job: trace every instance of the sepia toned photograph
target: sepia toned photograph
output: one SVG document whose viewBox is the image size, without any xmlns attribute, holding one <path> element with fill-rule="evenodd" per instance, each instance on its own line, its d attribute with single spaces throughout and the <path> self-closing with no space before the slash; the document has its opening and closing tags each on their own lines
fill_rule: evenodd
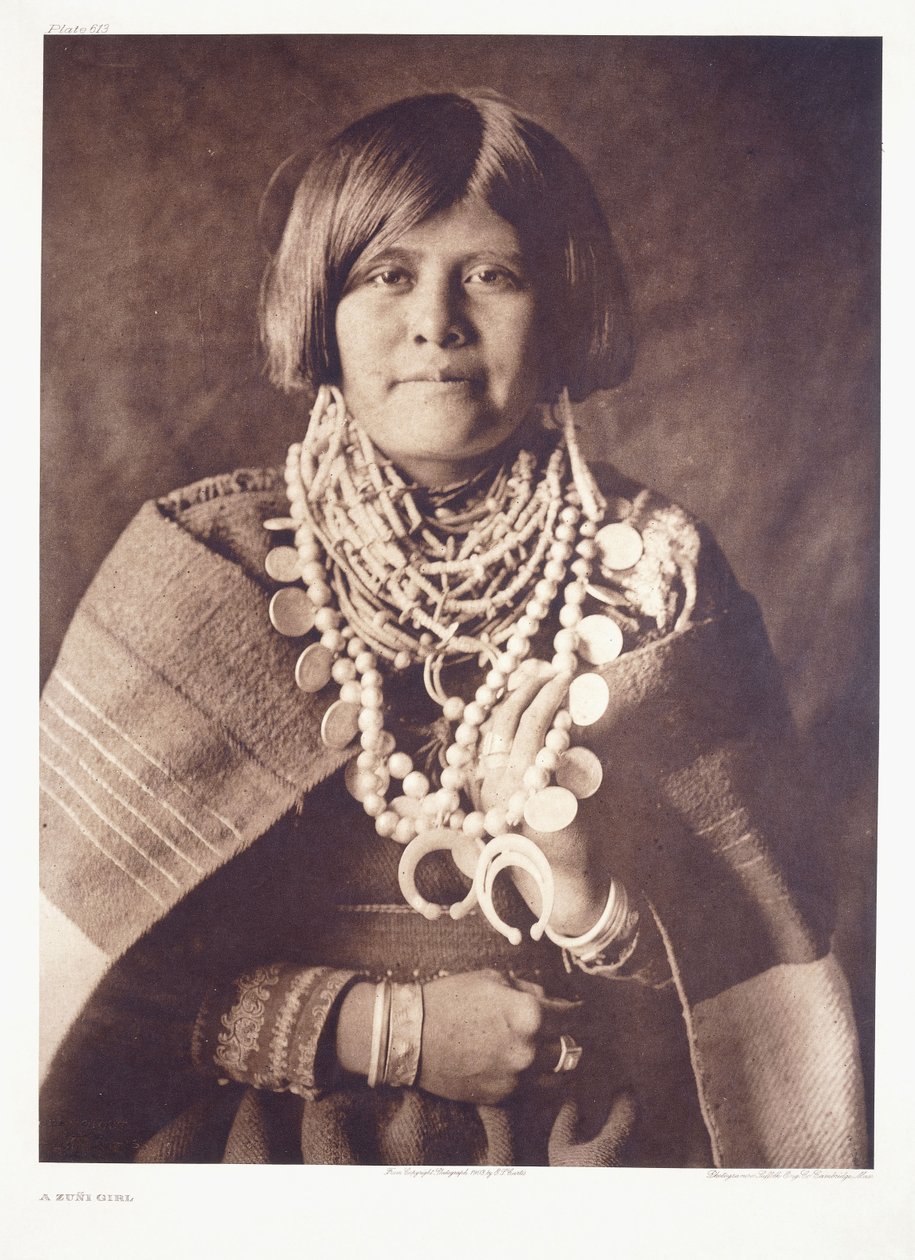
<svg viewBox="0 0 915 1260">
<path fill-rule="evenodd" d="M 44 42 L 41 378 L 41 1162 L 731 1170 L 873 1169 L 877 730 L 881 41 L 878 37 L 415 35 L 66 35 Z"/>
</svg>

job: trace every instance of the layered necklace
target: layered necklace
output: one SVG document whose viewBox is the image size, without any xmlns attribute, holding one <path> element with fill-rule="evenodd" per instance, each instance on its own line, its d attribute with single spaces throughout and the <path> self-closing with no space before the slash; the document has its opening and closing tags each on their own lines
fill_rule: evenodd
<svg viewBox="0 0 915 1260">
<path fill-rule="evenodd" d="M 321 387 L 304 440 L 289 447 L 285 470 L 290 515 L 265 521 L 268 531 L 292 531 L 295 544 L 274 546 L 266 556 L 266 572 L 283 584 L 269 602 L 273 628 L 290 637 L 314 636 L 296 660 L 295 681 L 304 692 L 317 693 L 334 682 L 340 691 L 321 719 L 324 745 L 342 751 L 358 740 L 359 750 L 345 770 L 346 787 L 373 821 L 377 834 L 404 847 L 397 875 L 407 904 L 432 920 L 444 912 L 416 889 L 416 866 L 427 853 L 445 849 L 472 885 L 466 896 L 447 910 L 457 920 L 478 906 L 490 923 L 515 944 L 522 934 L 499 917 L 492 900 L 494 880 L 509 865 L 525 869 L 540 889 L 540 915 L 529 931 L 536 940 L 546 931 L 553 901 L 553 874 L 540 848 L 517 830 L 523 820 L 534 831 L 549 833 L 567 827 L 576 817 L 579 800 L 596 792 L 603 776 L 599 759 L 584 747 L 572 747 L 571 732 L 599 720 L 610 700 L 607 681 L 579 664 L 603 665 L 622 651 L 622 631 L 607 615 L 584 617 L 582 609 L 596 556 L 615 548 L 631 566 L 642 542 L 631 525 L 602 525 L 606 505 L 579 450 L 568 395 L 558 405 L 559 429 L 545 454 L 525 449 L 457 487 L 433 492 L 408 484 L 347 412 L 339 390 Z M 563 596 L 552 644 L 554 669 L 575 674 L 535 760 L 503 807 L 474 809 L 468 791 L 482 756 L 494 751 L 481 733 L 497 703 L 514 688 L 560 589 Z M 436 766 L 419 769 L 385 726 L 385 685 L 417 664 L 448 731 Z M 442 667 L 476 658 L 483 673 L 471 701 L 446 692 Z"/>
</svg>

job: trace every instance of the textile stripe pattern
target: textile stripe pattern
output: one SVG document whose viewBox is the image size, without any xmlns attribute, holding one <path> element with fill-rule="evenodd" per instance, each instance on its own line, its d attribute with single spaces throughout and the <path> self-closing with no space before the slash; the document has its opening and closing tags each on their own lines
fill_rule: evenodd
<svg viewBox="0 0 915 1260">
<path fill-rule="evenodd" d="M 777 966 L 693 1007 L 692 1021 L 705 1097 L 716 1099 L 714 1122 L 721 1163 L 727 1167 L 766 1166 L 797 1167 L 857 1167 L 864 1161 L 861 1139 L 865 1126 L 863 1089 L 856 1069 L 857 1043 L 846 980 L 831 955 L 814 963 Z M 771 1118 L 765 1127 L 760 1124 L 760 1116 Z"/>
<path fill-rule="evenodd" d="M 193 766 L 187 774 L 179 762 L 170 764 L 161 757 L 161 736 L 148 734 L 147 722 L 183 732 L 188 748 L 205 749 L 212 738 L 207 718 L 109 636 L 102 627 L 77 625 L 47 686 L 41 728 L 41 785 L 44 796 L 43 834 L 65 831 L 72 837 L 67 851 L 43 855 L 42 876 L 47 893 L 111 957 L 117 956 L 136 936 L 210 872 L 244 847 L 249 840 L 229 815 L 235 801 L 258 798 L 261 777 L 249 758 L 228 744 L 223 763 L 201 778 L 201 767 Z M 139 693 L 132 707 L 129 733 L 114 714 L 104 710 L 106 681 L 127 675 Z M 71 680 L 67 665 L 72 652 L 81 655 L 81 687 Z M 207 804 L 206 790 L 215 776 L 220 780 L 219 809 Z M 123 913 L 124 904 L 134 905 L 139 921 Z"/>
<path fill-rule="evenodd" d="M 224 576 L 234 568 L 163 517 L 156 506 L 149 503 L 85 596 L 45 690 L 42 717 L 42 885 L 49 898 L 113 960 L 200 881 L 251 843 L 346 758 L 321 746 L 318 732 L 271 658 L 274 644 L 251 642 L 248 627 L 263 620 L 263 592 L 235 570 L 242 587 L 227 590 Z M 163 530 L 169 535 L 169 546 L 155 545 Z M 254 707 L 243 698 L 257 695 Z"/>
<path fill-rule="evenodd" d="M 653 905 L 690 1035 L 696 1084 L 719 1165 L 856 1165 L 865 1159 L 852 1015 L 829 952 L 829 897 L 810 847 L 815 836 L 803 798 L 789 790 L 796 751 L 775 667 L 755 602 L 739 590 L 712 539 L 656 497 L 647 499 L 608 468 L 601 486 L 639 505 L 636 525 L 648 543 L 643 560 L 613 593 L 632 607 L 643 579 L 647 587 L 689 585 L 677 615 L 662 602 L 655 615 L 659 639 L 638 645 L 602 668 L 612 702 L 588 738 L 614 751 L 606 769 L 613 802 L 605 818 L 616 878 Z M 42 718 L 42 884 L 50 900 L 114 964 L 99 987 L 115 994 L 132 950 L 228 871 L 260 855 L 271 828 L 314 799 L 350 754 L 322 746 L 322 698 L 303 695 L 291 681 L 299 646 L 271 632 L 265 614 L 264 519 L 283 511 L 282 487 L 276 474 L 244 473 L 206 483 L 144 507 L 100 571 L 77 613 L 46 692 Z M 82 1115 L 96 1085 L 63 1073 L 54 1086 L 75 1096 L 73 1115 Z M 191 1070 L 189 1049 L 170 1073 Z M 274 1105 L 260 1099 L 247 1105 L 260 1113 Z M 384 901 L 368 890 L 353 903 Z M 57 1061 L 73 1064 L 64 1044 Z M 345 958 L 313 960 L 346 967 Z"/>
</svg>

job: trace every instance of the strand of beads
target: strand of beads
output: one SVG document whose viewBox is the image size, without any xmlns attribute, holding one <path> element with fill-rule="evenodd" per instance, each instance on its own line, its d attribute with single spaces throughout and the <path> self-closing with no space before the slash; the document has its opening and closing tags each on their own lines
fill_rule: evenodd
<svg viewBox="0 0 915 1260">
<path fill-rule="evenodd" d="M 568 565 L 574 578 L 563 590 L 564 601 L 559 613 L 560 628 L 554 636 L 552 664 L 558 671 L 573 673 L 577 667 L 578 627 L 594 555 L 593 537 L 598 523 L 582 517 L 576 503 L 568 501 L 561 511 L 544 572 L 493 675 L 487 678 L 486 700 L 492 687 L 500 692 L 511 687 L 511 677 L 529 653 L 531 639 L 536 635 L 566 576 Z M 550 789 L 550 781 L 570 743 L 571 714 L 562 706 L 556 713 L 544 744 L 525 774 L 521 786 L 509 799 L 504 809 L 492 808 L 485 816 L 473 812 L 464 823 L 465 830 L 477 837 L 502 835 L 523 819 L 542 832 L 558 829 L 574 819 L 577 802 L 566 789 Z M 539 798 L 539 807 L 533 807 L 534 818 L 527 816 L 534 798 Z M 572 491 L 567 500 L 578 496 Z M 568 564 L 574 549 L 575 558 Z"/>
<path fill-rule="evenodd" d="M 314 556 L 315 545 L 309 533 L 299 545 L 303 579 L 308 582 L 308 598 L 318 604 L 314 621 L 322 639 L 303 653 L 314 666 L 314 647 L 323 649 L 323 672 L 341 686 L 339 700 L 329 711 L 334 742 L 345 747 L 347 733 L 361 731 L 363 745 L 360 769 L 367 773 L 359 780 L 363 803 L 381 833 L 395 835 L 402 842 L 410 838 L 411 819 L 420 814 L 431 822 L 464 827 L 468 835 L 501 834 L 507 823 L 519 821 L 526 796 L 545 787 L 568 740 L 569 714 L 560 711 L 539 759 L 526 776 L 524 798 L 517 798 L 505 819 L 499 811 L 491 811 L 488 818 L 458 816 L 460 790 L 466 786 L 467 768 L 475 762 L 479 731 L 495 704 L 510 686 L 513 676 L 530 652 L 530 645 L 564 578 L 579 511 L 569 503 L 561 511 L 544 574 L 494 666 L 467 706 L 457 697 L 445 697 L 443 715 L 456 724 L 453 743 L 447 749 L 439 794 L 432 794 L 426 777 L 415 771 L 405 754 L 397 753 L 387 771 L 404 780 L 404 798 L 421 803 L 415 808 L 401 802 L 396 820 L 379 802 L 370 776 L 382 769 L 371 736 L 382 729 L 383 698 L 376 656 L 350 628 L 341 629 L 342 615 L 331 606 L 334 591 L 324 579 L 325 570 Z M 583 559 L 575 581 L 567 585 L 560 619 L 564 624 L 554 640 L 556 668 L 575 669 L 575 625 L 580 616 L 580 594 L 591 570 Z M 583 538 L 577 547 L 587 548 Z"/>
<path fill-rule="evenodd" d="M 322 640 L 302 654 L 304 658 L 320 649 L 331 661 L 329 674 L 339 686 L 339 699 L 326 711 L 321 730 L 326 742 L 343 749 L 358 734 L 361 746 L 347 787 L 374 821 L 378 833 L 406 846 L 400 872 L 405 900 L 433 918 L 441 911 L 419 898 L 413 877 L 417 861 L 432 848 L 450 847 L 455 860 L 466 868 L 468 844 L 475 845 L 480 868 L 470 895 L 450 909 L 455 919 L 468 912 L 477 899 L 479 887 L 490 888 L 496 871 L 509 865 L 525 865 L 527 840 L 508 831 L 518 823 L 532 799 L 542 804 L 529 823 L 545 832 L 568 824 L 577 806 L 574 796 L 564 788 L 549 788 L 549 780 L 569 742 L 570 714 L 560 709 L 541 749 L 505 812 L 494 808 L 485 815 L 461 810 L 461 791 L 467 787 L 467 775 L 477 758 L 478 732 L 528 656 L 531 641 L 565 577 L 578 511 L 567 503 L 559 528 L 566 532 L 553 540 L 545 574 L 507 646 L 467 706 L 457 697 L 444 697 L 443 714 L 456 725 L 453 743 L 447 749 L 439 789 L 434 791 L 427 777 L 415 769 L 409 756 L 392 748 L 393 739 L 383 726 L 383 681 L 375 656 L 327 602 L 316 611 L 315 623 Z M 553 664 L 560 668 L 575 668 L 575 626 L 580 616 L 578 588 L 590 575 L 585 537 L 577 544 L 585 554 L 572 582 L 567 585 L 561 617 L 564 627 L 555 635 Z M 494 927 L 514 941 L 518 930 L 507 927 L 497 915 L 488 892 L 481 908 Z M 392 777 L 402 781 L 402 795 L 388 803 L 387 792 Z M 552 900 L 549 882 L 540 884 L 544 907 Z M 450 844 L 434 835 L 444 827 L 454 833 Z M 311 590 L 320 577 L 306 570 Z M 566 807 L 556 812 L 556 795 Z M 493 838 L 484 851 L 483 836 Z M 542 801 L 550 805 L 545 816 Z"/>
<path fill-rule="evenodd" d="M 481 908 L 494 927 L 514 940 L 519 934 L 500 920 L 492 905 L 491 886 L 498 871 L 514 864 L 533 873 L 540 883 L 544 923 L 552 900 L 552 877 L 545 859 L 533 861 L 529 840 L 509 831 L 524 819 L 534 830 L 553 831 L 568 825 L 578 808 L 575 793 L 551 782 L 570 743 L 571 712 L 561 707 L 541 748 L 504 810 L 464 811 L 461 800 L 478 760 L 479 732 L 531 653 L 531 643 L 565 582 L 554 645 L 553 666 L 573 673 L 578 664 L 579 630 L 603 504 L 576 447 L 572 485 L 562 494 L 563 443 L 558 443 L 543 469 L 529 452 L 520 451 L 510 477 L 500 468 L 481 509 L 479 499 L 467 505 L 456 490 L 428 516 L 423 516 L 406 490 L 391 466 L 379 467 L 366 436 L 353 428 L 339 395 L 318 400 L 308 441 L 291 446 L 285 472 L 297 550 L 273 564 L 274 576 L 289 582 L 300 576 L 306 590 L 287 588 L 271 600 L 271 618 L 282 633 L 302 634 L 314 625 L 321 638 L 303 651 L 295 668 L 302 689 L 315 692 L 334 679 L 340 696 L 325 713 L 320 733 L 327 744 L 343 749 L 358 735 L 361 749 L 347 771 L 347 787 L 374 821 L 377 832 L 405 846 L 400 883 L 407 901 L 432 917 L 441 912 L 418 896 L 413 876 L 417 862 L 430 850 L 448 847 L 458 867 L 474 877 L 472 891 L 450 910 L 455 918 L 467 913 L 482 891 Z M 425 659 L 428 690 L 455 728 L 437 789 L 384 729 L 383 681 L 378 656 L 398 668 Z M 474 655 L 482 648 L 496 657 L 469 704 L 440 690 L 440 665 L 446 654 Z M 424 554 L 405 553 L 403 543 L 412 534 L 424 544 Z M 381 503 L 381 513 L 366 506 L 366 484 Z M 302 598 L 294 607 L 288 599 L 274 617 L 274 602 L 284 595 Z M 391 779 L 401 782 L 401 794 L 388 801 Z M 566 406 L 562 419 L 568 431 L 572 414 Z M 422 599 L 433 613 L 416 608 Z"/>
<path fill-rule="evenodd" d="M 472 503 L 438 504 L 431 517 L 421 514 L 412 492 L 388 463 L 379 462 L 366 436 L 347 415 L 340 394 L 324 390 L 316 403 L 305 442 L 290 448 L 286 476 L 304 580 L 322 583 L 332 574 L 339 607 L 347 622 L 381 658 L 404 665 L 406 652 L 420 658 L 423 635 L 430 634 L 451 657 L 470 654 L 470 640 L 481 639 L 497 644 L 512 636 L 518 605 L 528 597 L 540 574 L 560 503 L 562 478 L 567 456 L 563 445 L 558 443 L 542 470 L 531 452 L 520 451 L 509 474 L 499 466 Z M 325 573 L 317 572 L 314 553 L 319 544 L 326 557 Z M 461 632 L 445 641 L 448 630 L 457 621 Z"/>
<path fill-rule="evenodd" d="M 492 885 L 499 870 L 518 865 L 536 879 L 541 895 L 541 915 L 530 931 L 535 940 L 541 935 L 552 905 L 553 883 L 548 861 L 533 847 L 540 860 L 532 863 L 532 841 L 510 830 L 523 818 L 540 831 L 553 831 L 569 825 L 577 810 L 577 799 L 570 790 L 549 783 L 570 741 L 571 714 L 560 708 L 533 765 L 525 772 L 521 788 L 510 797 L 506 810 L 491 808 L 485 815 L 477 811 L 447 813 L 458 793 L 467 786 L 467 775 L 476 759 L 474 732 L 478 732 L 495 703 L 510 687 L 515 674 L 529 654 L 531 643 L 565 576 L 579 514 L 574 504 L 563 509 L 560 534 L 551 545 L 551 555 L 543 583 L 525 609 L 514 636 L 470 704 L 464 706 L 458 697 L 445 698 L 443 712 L 458 723 L 453 744 L 448 748 L 441 783 L 451 796 L 431 799 L 431 817 L 420 821 L 416 836 L 408 842 L 398 871 L 405 900 L 431 919 L 442 911 L 417 894 L 415 880 L 415 865 L 430 851 L 450 848 L 456 863 L 464 870 L 467 840 L 476 844 L 477 862 L 471 893 L 450 907 L 451 918 L 462 918 L 477 902 L 491 926 L 517 944 L 521 933 L 501 920 L 492 901 Z M 577 580 L 566 587 L 562 627 L 554 639 L 554 667 L 573 670 L 576 665 L 577 634 L 574 628 L 581 618 L 582 591 L 590 576 L 593 545 L 590 541 L 596 523 L 585 521 L 574 575 Z M 396 822 L 394 839 L 410 834 L 411 823 Z M 443 823 L 461 833 L 450 842 L 441 830 Z M 406 770 L 409 763 L 392 763 L 392 770 Z M 422 830 L 423 821 L 433 830 Z"/>
<path fill-rule="evenodd" d="M 480 852 L 472 891 L 489 923 L 515 945 L 521 940 L 519 930 L 504 923 L 491 900 L 495 875 L 513 865 L 532 875 L 541 893 L 541 918 L 530 928 L 532 938 L 539 939 L 549 915 L 553 897 L 553 881 L 548 862 L 528 838 L 511 830 L 523 819 L 535 830 L 548 833 L 569 826 L 577 812 L 577 797 L 566 788 L 549 784 L 570 744 L 571 713 L 561 706 L 533 763 L 524 773 L 521 787 L 511 796 L 504 810 L 494 807 L 485 814 L 472 813 L 464 820 L 463 829 L 481 844 L 485 835 L 491 837 Z M 578 626 L 582 618 L 581 609 L 595 554 L 593 540 L 599 521 L 581 519 L 577 504 L 569 503 L 563 508 L 544 572 L 509 647 L 522 659 L 565 578 L 578 524 L 579 535 L 570 569 L 575 580 L 565 586 L 559 629 L 554 637 L 552 665 L 559 670 L 573 672 L 577 666 Z M 467 898 L 459 909 L 466 914 Z"/>
<path fill-rule="evenodd" d="M 478 759 L 479 733 L 495 705 L 511 687 L 514 675 L 529 656 L 532 643 L 566 573 L 566 566 L 572 549 L 568 535 L 550 544 L 555 550 L 537 587 L 502 652 L 467 705 L 457 696 L 444 697 L 443 716 L 455 725 L 453 741 L 445 750 L 439 790 L 434 793 L 427 777 L 415 769 L 408 755 L 397 750 L 386 759 L 363 742 L 362 768 L 367 776 L 359 781 L 363 806 L 374 819 L 378 833 L 407 844 L 423 826 L 459 829 L 471 839 L 500 835 L 520 821 L 529 796 L 546 787 L 562 751 L 568 746 L 571 718 L 566 710 L 559 711 L 533 766 L 526 772 L 523 788 L 511 798 L 507 810 L 492 809 L 485 815 L 476 810 L 466 814 L 461 808 L 461 793 L 467 789 L 469 773 Z M 376 790 L 370 775 L 381 781 L 386 773 L 403 782 L 403 796 L 386 809 L 383 795 Z M 586 582 L 591 569 L 587 565 L 582 576 L 566 587 L 564 608 L 573 610 L 565 619 L 573 625 L 580 616 L 579 583 Z M 574 630 L 568 630 L 553 660 L 557 668 L 576 668 Z M 374 654 L 355 652 L 354 673 L 363 664 L 372 669 L 372 703 L 382 703 Z M 565 518 L 560 527 L 572 531 L 579 517 L 578 509 L 568 504 L 562 511 Z M 376 720 L 360 713 L 357 720 L 361 730 Z M 341 687 L 341 701 L 350 700 Z M 357 648 L 363 646 L 361 639 L 355 639 Z M 352 639 L 347 650 L 354 652 Z"/>
</svg>

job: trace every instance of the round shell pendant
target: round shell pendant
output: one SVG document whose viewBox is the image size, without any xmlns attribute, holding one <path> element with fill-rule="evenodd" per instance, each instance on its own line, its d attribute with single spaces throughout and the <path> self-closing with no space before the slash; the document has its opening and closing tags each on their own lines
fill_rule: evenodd
<svg viewBox="0 0 915 1260">
<path fill-rule="evenodd" d="M 619 656 L 623 649 L 623 636 L 620 627 L 610 616 L 597 613 L 587 616 L 577 626 L 579 637 L 579 655 L 587 662 L 598 665 L 607 663 Z"/>
<path fill-rule="evenodd" d="M 327 747 L 340 750 L 345 749 L 359 733 L 358 721 L 360 706 L 340 700 L 333 703 L 325 713 L 321 723 L 320 733 L 322 740 Z"/>
<path fill-rule="evenodd" d="M 298 658 L 295 669 L 296 682 L 300 689 L 306 692 L 315 693 L 323 689 L 329 683 L 334 658 L 331 652 L 321 644 L 315 642 L 305 649 Z"/>
<path fill-rule="evenodd" d="M 527 801 L 524 810 L 524 818 L 527 825 L 536 831 L 546 833 L 559 831 L 570 825 L 578 812 L 578 801 L 571 791 L 563 787 L 553 785 L 534 793 Z"/>
<path fill-rule="evenodd" d="M 589 581 L 586 588 L 588 594 L 597 601 L 605 605 L 625 609 L 630 605 L 625 595 L 608 587 Z"/>
<path fill-rule="evenodd" d="M 600 553 L 600 562 L 604 568 L 612 570 L 625 570 L 633 567 L 643 554 L 644 546 L 640 533 L 631 525 L 624 521 L 605 525 L 598 531 L 595 540 Z"/>
<path fill-rule="evenodd" d="M 264 566 L 266 571 L 270 577 L 277 581 L 290 583 L 298 580 L 301 576 L 301 567 L 298 553 L 294 547 L 288 546 L 279 546 L 271 549 L 265 557 Z"/>
<path fill-rule="evenodd" d="M 585 799 L 594 795 L 600 787 L 603 779 L 603 770 L 599 759 L 592 751 L 580 746 L 576 746 L 569 749 L 563 754 L 554 775 L 556 784 L 571 791 L 578 800 Z"/>
<path fill-rule="evenodd" d="M 268 610 L 271 623 L 278 632 L 288 637 L 300 637 L 308 633 L 314 625 L 315 609 L 304 588 L 289 586 L 277 591 L 271 598 Z"/>
<path fill-rule="evenodd" d="M 588 726 L 597 721 L 607 710 L 609 703 L 609 688 L 607 683 L 599 674 L 587 673 L 574 678 L 570 686 L 568 696 L 568 707 L 574 723 L 579 726 Z"/>
</svg>

